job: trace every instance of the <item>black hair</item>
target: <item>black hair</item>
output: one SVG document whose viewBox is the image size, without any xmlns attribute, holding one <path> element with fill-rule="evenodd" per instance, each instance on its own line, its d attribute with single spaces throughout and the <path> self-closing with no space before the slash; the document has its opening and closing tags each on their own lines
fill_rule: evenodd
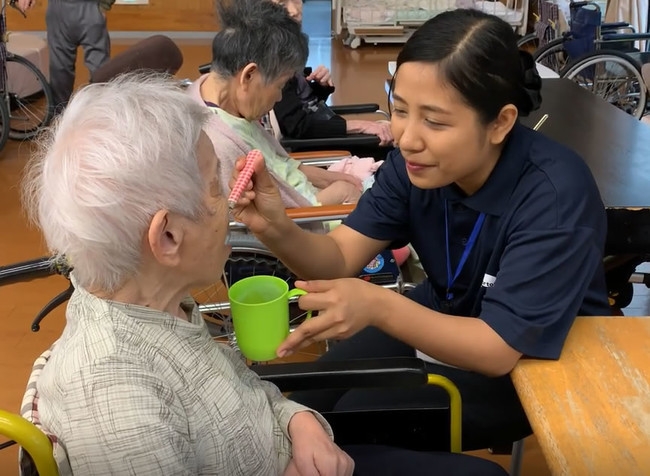
<svg viewBox="0 0 650 476">
<path fill-rule="evenodd" d="M 212 43 L 212 70 L 224 78 L 233 77 L 249 63 L 255 63 L 259 68 L 263 78 L 268 83 L 289 72 L 298 72 L 304 69 L 308 56 L 308 37 L 302 32 L 301 25 L 291 18 L 284 6 L 265 0 L 222 0 L 217 3 L 217 12 L 221 29 L 215 36 Z"/>
<path fill-rule="evenodd" d="M 512 104 L 516 106 L 521 116 L 525 116 L 541 106 L 541 79 L 535 67 L 535 62 L 530 54 L 518 49 L 516 36 L 511 26 L 500 18 L 474 9 L 457 9 L 439 14 L 426 22 L 409 38 L 397 58 L 397 76 L 400 65 L 411 62 L 436 63 L 446 82 L 457 90 L 468 105 L 478 112 L 480 118 L 485 124 L 494 121 L 505 104 Z"/>
</svg>

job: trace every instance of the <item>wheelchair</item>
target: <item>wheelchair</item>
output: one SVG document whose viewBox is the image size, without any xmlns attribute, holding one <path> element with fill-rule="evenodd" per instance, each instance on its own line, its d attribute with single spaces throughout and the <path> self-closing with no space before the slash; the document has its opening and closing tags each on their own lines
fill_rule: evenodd
<svg viewBox="0 0 650 476">
<path fill-rule="evenodd" d="M 591 1 L 570 2 L 570 13 L 569 30 L 559 34 L 562 16 L 557 5 L 551 2 L 543 2 L 540 6 L 540 16 L 535 28 L 536 32 L 521 39 L 519 44 L 522 48 L 536 39 L 539 45 L 533 56 L 536 62 L 554 70 L 563 78 L 569 79 L 604 99 L 618 108 L 638 119 L 642 117 L 646 109 L 647 90 L 641 72 L 641 65 L 649 61 L 647 52 L 642 52 L 635 47 L 635 43 L 650 39 L 650 33 L 636 33 L 631 25 L 623 22 L 613 23 L 601 23 L 602 13 L 598 4 Z"/>
<path fill-rule="evenodd" d="M 441 387 L 449 396 L 449 405 L 445 408 L 406 410 L 381 410 L 346 412 L 331 412 L 323 414 L 337 436 L 338 445 L 370 444 L 385 445 L 423 451 L 449 451 L 453 453 L 461 453 L 462 404 L 460 392 L 451 381 L 440 375 L 428 374 L 424 362 L 416 358 L 392 359 L 361 360 L 343 363 L 325 363 L 319 362 L 265 366 L 254 368 L 262 380 L 272 382 L 283 392 L 305 389 L 396 388 L 414 387 L 429 385 Z M 0 409 L 0 435 L 5 439 L 0 444 L 0 450 L 18 445 L 20 472 L 23 476 L 58 476 L 58 470 L 54 455 L 54 447 L 59 445 L 55 435 L 47 434 L 39 419 L 37 381 L 51 354 L 50 348 L 35 360 L 21 407 L 21 415 Z M 434 430 L 443 426 L 450 429 L 446 434 Z"/>
<path fill-rule="evenodd" d="M 369 444 L 385 445 L 421 451 L 442 451 L 461 452 L 461 395 L 453 383 L 443 376 L 428 374 L 425 362 L 415 358 L 392 358 L 341 362 L 318 362 L 276 363 L 270 366 L 251 363 L 251 367 L 262 379 L 272 382 L 283 392 L 311 389 L 390 388 L 403 388 L 431 385 L 442 387 L 449 396 L 449 406 L 421 409 L 378 409 L 350 412 L 331 412 L 323 414 L 337 435 L 337 442 L 342 445 Z M 28 456 L 21 459 L 23 474 L 56 476 L 58 472 L 52 454 L 53 437 L 42 432 L 38 419 L 36 386 L 29 385 L 22 407 L 21 416 L 0 409 L 0 434 L 9 439 L 0 443 L 0 449 L 18 444 Z M 242 233 L 232 240 L 233 251 L 224 271 L 223 281 L 214 286 L 217 290 L 215 299 L 224 299 L 218 290 L 227 290 L 227 284 L 254 274 L 272 274 L 291 280 L 296 279 L 273 255 L 250 235 Z M 55 274 L 69 277 L 72 269 L 65 260 L 55 261 L 49 258 L 41 258 L 0 268 L 0 286 L 42 278 Z M 360 278 L 400 292 L 407 288 L 389 251 L 384 251 L 365 267 Z M 287 213 L 301 224 L 343 218 L 351 210 L 349 205 L 312 208 L 321 210 L 291 209 Z M 218 314 L 222 320 L 222 332 L 232 323 L 227 316 L 228 303 L 208 299 L 199 305 L 208 323 Z M 31 329 L 37 332 L 41 320 L 58 305 L 63 304 L 71 295 L 73 290 L 71 286 L 47 304 L 34 321 Z M 35 362 L 30 382 L 34 381 L 49 356 L 49 350 Z M 215 337 L 236 347 L 232 332 Z M 233 230 L 241 229 L 241 224 L 231 223 Z M 450 432 L 439 432 L 440 427 L 448 427 Z"/>
</svg>

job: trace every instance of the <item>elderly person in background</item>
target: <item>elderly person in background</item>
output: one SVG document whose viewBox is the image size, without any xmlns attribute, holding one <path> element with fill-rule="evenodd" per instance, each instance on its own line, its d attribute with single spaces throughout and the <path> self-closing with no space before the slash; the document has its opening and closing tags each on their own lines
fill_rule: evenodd
<svg viewBox="0 0 650 476">
<path fill-rule="evenodd" d="M 357 201 L 362 191 L 361 180 L 355 176 L 301 164 L 289 156 L 276 139 L 265 130 L 260 121 L 281 97 L 283 87 L 291 77 L 304 67 L 308 54 L 308 39 L 301 31 L 300 25 L 293 21 L 282 6 L 271 2 L 256 0 L 239 0 L 235 2 L 217 2 L 221 27 L 213 41 L 213 59 L 211 73 L 202 76 L 190 86 L 189 93 L 196 101 L 211 108 L 214 113 L 206 130 L 222 163 L 221 185 L 226 186 L 236 159 L 253 149 L 261 149 L 268 167 L 278 184 L 287 207 L 338 204 Z"/>
<path fill-rule="evenodd" d="M 212 114 L 166 78 L 128 75 L 109 83 L 91 85 L 81 90 L 72 100 L 30 164 L 24 187 L 25 203 L 42 230 L 50 251 L 66 257 L 74 268 L 71 277 L 75 289 L 67 308 L 65 327 L 37 381 L 39 419 L 46 432 L 56 436 L 55 454 L 61 475 L 260 475 L 351 475 L 356 462 L 358 475 L 390 474 L 408 467 L 435 468 L 449 464 L 461 474 L 491 474 L 488 462 L 459 455 L 434 455 L 366 446 L 342 450 L 332 442 L 331 429 L 320 415 L 283 397 L 274 385 L 261 381 L 234 350 L 212 340 L 189 292 L 218 280 L 230 251 L 227 245 L 228 219 L 226 192 L 216 179 L 221 165 L 204 130 Z"/>
<path fill-rule="evenodd" d="M 332 112 L 325 103 L 328 98 L 335 90 L 330 71 L 325 66 L 321 65 L 313 69 L 309 68 L 296 74 L 288 81 L 283 89 L 281 100 L 275 104 L 273 109 L 282 133 L 284 137 L 296 139 L 304 139 L 334 137 L 344 137 L 348 134 L 355 134 L 362 133 L 376 135 L 380 140 L 381 146 L 390 146 L 394 143 L 389 121 L 355 120 L 348 120 Z M 303 0 L 272 0 L 276 3 L 283 5 L 294 20 L 302 24 L 303 16 Z M 359 155 L 364 155 L 368 152 L 372 155 L 377 155 L 378 151 L 353 151 Z M 384 156 L 390 149 L 385 147 L 382 152 Z"/>
</svg>

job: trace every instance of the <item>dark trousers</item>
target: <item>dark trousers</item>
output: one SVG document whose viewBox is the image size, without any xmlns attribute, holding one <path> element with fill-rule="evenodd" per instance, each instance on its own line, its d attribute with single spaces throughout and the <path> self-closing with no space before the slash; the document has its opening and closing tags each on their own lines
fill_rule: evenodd
<svg viewBox="0 0 650 476">
<path fill-rule="evenodd" d="M 348 453 L 355 462 L 354 476 L 507 476 L 508 473 L 496 463 L 476 457 L 462 454 L 418 452 L 379 446 L 346 446 L 341 448 Z"/>
<path fill-rule="evenodd" d="M 49 49 L 49 61 L 50 83 L 54 98 L 55 109 L 58 113 L 67 103 L 73 91 L 75 76 L 75 66 L 77 55 L 77 48 L 82 45 L 84 52 L 84 61 L 91 74 L 110 58 L 110 41 L 105 18 L 101 11 L 96 0 L 49 0 L 46 15 L 47 37 Z"/>
<path fill-rule="evenodd" d="M 441 365 L 427 364 L 429 372 L 446 376 L 459 388 L 462 400 L 462 424 L 463 450 L 480 449 L 508 444 L 532 434 L 529 424 L 509 376 L 491 378 L 479 374 Z M 431 385 L 418 388 L 326 390 L 294 392 L 289 398 L 321 412 L 396 408 L 447 408 L 448 396 L 443 389 Z M 320 359 L 326 361 L 342 361 L 354 359 L 363 359 L 399 357 L 412 357 L 416 354 L 412 348 L 375 328 L 367 328 L 349 339 L 337 343 Z M 448 432 L 448 427 L 440 430 Z"/>
</svg>

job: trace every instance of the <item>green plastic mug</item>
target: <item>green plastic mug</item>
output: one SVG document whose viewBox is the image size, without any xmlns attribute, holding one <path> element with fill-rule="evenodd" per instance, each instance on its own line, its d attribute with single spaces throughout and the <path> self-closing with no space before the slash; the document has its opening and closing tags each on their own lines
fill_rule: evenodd
<svg viewBox="0 0 650 476">
<path fill-rule="evenodd" d="M 265 275 L 259 275 L 241 279 L 231 286 L 228 292 L 234 329 L 239 349 L 245 357 L 253 361 L 261 362 L 275 359 L 277 349 L 280 345 L 289 335 L 289 299 L 296 296 L 303 295 L 307 292 L 300 289 L 289 290 L 288 284 L 283 280 L 277 277 Z M 307 318 L 311 318 L 311 312 L 307 312 Z"/>
</svg>

